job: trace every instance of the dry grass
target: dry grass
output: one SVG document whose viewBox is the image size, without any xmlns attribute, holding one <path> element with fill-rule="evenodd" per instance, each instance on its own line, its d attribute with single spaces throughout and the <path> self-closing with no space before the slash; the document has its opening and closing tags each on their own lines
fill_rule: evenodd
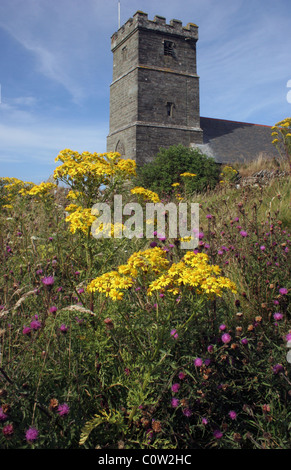
<svg viewBox="0 0 291 470">
<path fill-rule="evenodd" d="M 287 161 L 285 161 L 279 157 L 277 159 L 273 158 L 262 152 L 261 152 L 251 161 L 243 163 L 239 162 L 232 165 L 235 169 L 239 171 L 239 173 L 242 177 L 246 177 L 251 176 L 256 173 L 262 170 L 274 171 L 275 170 L 284 171 L 288 171 L 288 166 Z"/>
</svg>

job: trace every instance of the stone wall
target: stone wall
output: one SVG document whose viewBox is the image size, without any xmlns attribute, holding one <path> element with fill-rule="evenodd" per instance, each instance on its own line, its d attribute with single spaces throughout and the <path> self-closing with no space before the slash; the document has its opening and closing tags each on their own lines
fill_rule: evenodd
<svg viewBox="0 0 291 470">
<path fill-rule="evenodd" d="M 179 20 L 172 20 L 167 25 L 165 18 L 156 16 L 153 21 L 148 20 L 147 13 L 138 12 L 132 17 L 111 37 L 111 46 L 113 54 L 113 79 L 110 90 L 110 129 L 107 141 L 107 151 L 116 151 L 117 147 L 125 149 L 125 157 L 137 159 L 137 163 L 149 162 L 158 152 L 160 147 L 181 144 L 189 146 L 193 143 L 201 144 L 203 140 L 202 131 L 200 127 L 199 92 L 199 78 L 196 72 L 196 44 L 198 37 L 198 27 L 190 22 L 185 28 Z"/>
</svg>

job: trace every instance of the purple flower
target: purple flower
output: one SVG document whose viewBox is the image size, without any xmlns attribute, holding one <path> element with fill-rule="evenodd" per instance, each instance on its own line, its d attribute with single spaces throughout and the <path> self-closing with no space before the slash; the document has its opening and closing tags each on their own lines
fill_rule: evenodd
<svg viewBox="0 0 291 470">
<path fill-rule="evenodd" d="M 4 422 L 8 417 L 8 416 L 5 412 L 4 414 L 2 407 L 0 407 L 0 423 L 1 421 Z"/>
<path fill-rule="evenodd" d="M 216 430 L 214 430 L 213 434 L 216 439 L 219 439 L 223 437 L 223 433 L 218 429 Z"/>
<path fill-rule="evenodd" d="M 242 230 L 241 232 L 240 230 L 240 235 L 243 237 L 247 237 L 248 235 L 248 233 L 246 231 Z"/>
<path fill-rule="evenodd" d="M 202 423 L 203 425 L 207 425 L 208 424 L 208 420 L 207 419 L 203 417 L 202 419 Z"/>
<path fill-rule="evenodd" d="M 280 364 L 276 364 L 273 368 L 273 372 L 274 374 L 278 374 L 280 372 L 284 370 L 283 366 Z"/>
<path fill-rule="evenodd" d="M 277 313 L 274 313 L 273 318 L 277 321 L 279 321 L 283 319 L 283 314 L 279 312 L 275 312 Z"/>
<path fill-rule="evenodd" d="M 7 425 L 3 427 L 2 432 L 4 436 L 8 438 L 12 436 L 14 432 L 13 424 L 7 424 Z"/>
<path fill-rule="evenodd" d="M 236 419 L 237 415 L 235 411 L 231 410 L 228 414 L 231 419 L 234 420 Z"/>
<path fill-rule="evenodd" d="M 44 277 L 42 280 L 42 282 L 44 285 L 49 287 L 53 285 L 54 283 L 54 277 L 52 276 L 47 276 L 49 277 Z"/>
<path fill-rule="evenodd" d="M 69 406 L 65 403 L 60 405 L 59 406 L 57 410 L 57 411 L 60 416 L 64 416 L 68 414 L 70 410 Z"/>
<path fill-rule="evenodd" d="M 55 313 L 57 311 L 57 307 L 56 306 L 52 306 L 52 308 L 51 306 L 49 310 L 50 312 L 51 313 Z"/>
<path fill-rule="evenodd" d="M 288 289 L 286 288 L 281 288 L 280 287 L 279 292 L 281 295 L 286 295 L 288 293 Z"/>
<path fill-rule="evenodd" d="M 37 429 L 33 427 L 29 427 L 29 428 L 26 432 L 25 436 L 27 441 L 28 442 L 30 443 L 34 441 L 38 438 L 38 433 L 39 433 Z"/>
<path fill-rule="evenodd" d="M 224 344 L 226 344 L 230 342 L 231 340 L 231 336 L 227 333 L 226 333 L 222 335 L 221 339 Z"/>
<path fill-rule="evenodd" d="M 242 338 L 241 341 L 242 344 L 244 345 L 248 344 L 248 342 L 247 338 Z"/>
<path fill-rule="evenodd" d="M 198 236 L 199 240 L 200 240 L 204 238 L 204 233 L 203 232 L 199 232 Z"/>
<path fill-rule="evenodd" d="M 260 250 L 263 251 L 267 248 L 263 245 L 261 247 L 260 245 Z"/>
<path fill-rule="evenodd" d="M 172 407 L 175 408 L 179 406 L 179 399 L 177 398 L 172 398 L 171 403 Z"/>
<path fill-rule="evenodd" d="M 68 329 L 65 324 L 61 324 L 60 328 L 59 328 L 62 333 L 66 333 Z"/>
<path fill-rule="evenodd" d="M 171 336 L 173 336 L 176 340 L 178 338 L 178 334 L 177 334 L 175 329 L 171 330 L 171 334 L 170 332 Z"/>
<path fill-rule="evenodd" d="M 214 348 L 213 345 L 209 345 L 207 348 L 207 351 L 211 353 L 212 352 Z"/>
<path fill-rule="evenodd" d="M 226 329 L 226 325 L 225 324 L 221 324 L 219 327 L 219 329 L 223 331 L 224 330 Z"/>
<path fill-rule="evenodd" d="M 285 338 L 285 340 L 288 341 L 286 342 L 291 341 L 291 333 L 288 333 Z"/>
<path fill-rule="evenodd" d="M 203 364 L 203 360 L 200 358 L 196 358 L 194 361 L 195 368 L 196 367 L 201 367 Z"/>
<path fill-rule="evenodd" d="M 42 325 L 40 324 L 42 323 L 37 320 L 33 320 L 30 324 L 31 329 L 36 330 L 40 329 Z"/>
<path fill-rule="evenodd" d="M 154 248 L 155 247 L 157 246 L 157 242 L 154 241 L 150 243 L 150 247 Z"/>
<path fill-rule="evenodd" d="M 176 383 L 172 385 L 172 388 L 171 388 L 174 393 L 178 392 L 179 388 L 180 388 L 180 384 Z"/>
<path fill-rule="evenodd" d="M 211 219 L 214 217 L 210 214 L 207 214 L 206 217 L 207 219 Z"/>
<path fill-rule="evenodd" d="M 179 379 L 182 380 L 186 377 L 186 374 L 184 372 L 180 372 L 178 375 Z"/>
<path fill-rule="evenodd" d="M 31 328 L 29 327 L 24 327 L 22 333 L 28 335 L 31 333 Z"/>
<path fill-rule="evenodd" d="M 192 413 L 191 409 L 187 408 L 183 409 L 183 414 L 187 417 L 191 417 Z"/>
</svg>

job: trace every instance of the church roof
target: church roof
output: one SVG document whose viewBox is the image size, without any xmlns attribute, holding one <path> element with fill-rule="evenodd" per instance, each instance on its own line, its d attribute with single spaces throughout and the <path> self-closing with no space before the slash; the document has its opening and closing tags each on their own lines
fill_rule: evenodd
<svg viewBox="0 0 291 470">
<path fill-rule="evenodd" d="M 278 157 L 278 152 L 272 143 L 271 126 L 262 125 L 211 118 L 204 117 L 200 117 L 200 126 L 203 131 L 203 145 L 199 146 L 203 153 L 213 157 L 217 162 L 224 163 L 245 162 L 253 160 L 260 154 L 272 157 Z"/>
</svg>

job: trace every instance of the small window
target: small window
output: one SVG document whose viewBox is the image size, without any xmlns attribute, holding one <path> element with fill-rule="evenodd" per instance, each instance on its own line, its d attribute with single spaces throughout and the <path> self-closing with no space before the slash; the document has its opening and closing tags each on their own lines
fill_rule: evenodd
<svg viewBox="0 0 291 470">
<path fill-rule="evenodd" d="M 167 115 L 170 117 L 174 116 L 173 115 L 173 110 L 175 106 L 174 103 L 170 102 L 167 102 L 166 106 L 167 110 Z"/>
<path fill-rule="evenodd" d="M 169 56 L 175 57 L 174 56 L 174 50 L 175 44 L 173 42 L 169 41 L 164 41 L 164 55 Z"/>
<path fill-rule="evenodd" d="M 126 46 L 122 48 L 122 59 L 125 60 L 127 59 L 127 48 Z"/>
</svg>

